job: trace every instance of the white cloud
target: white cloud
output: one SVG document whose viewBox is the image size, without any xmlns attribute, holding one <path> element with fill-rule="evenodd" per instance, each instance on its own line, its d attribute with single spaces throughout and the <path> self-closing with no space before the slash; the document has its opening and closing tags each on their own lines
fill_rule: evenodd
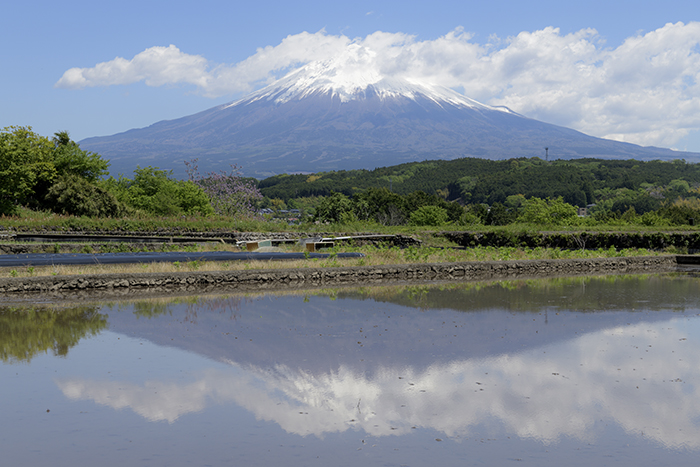
<svg viewBox="0 0 700 467">
<path fill-rule="evenodd" d="M 208 85 L 207 60 L 201 56 L 191 55 L 182 52 L 173 45 L 166 47 L 152 47 L 138 54 L 131 61 L 118 57 L 111 61 L 98 64 L 92 68 L 73 68 L 68 70 L 56 84 L 57 87 L 73 89 L 88 87 L 133 84 L 143 80 L 148 86 L 159 86 L 167 84 L 183 83 L 192 84 L 205 89 Z"/>
<path fill-rule="evenodd" d="M 229 360 L 234 372 L 208 368 L 194 381 L 182 384 L 151 380 L 140 384 L 121 381 L 68 378 L 55 381 L 60 389 L 70 400 L 90 400 L 117 410 L 130 409 L 149 420 L 174 422 L 182 415 L 198 412 L 211 405 L 236 403 L 253 413 L 257 419 L 273 421 L 289 433 L 322 437 L 326 434 L 360 429 L 373 437 L 406 435 L 416 426 L 437 431 L 451 437 L 472 437 L 489 421 L 498 420 L 506 433 L 548 444 L 555 443 L 565 437 L 595 442 L 600 433 L 595 426 L 597 421 L 614 422 L 631 435 L 647 437 L 670 449 L 700 449 L 700 367 L 686 356 L 698 354 L 700 347 L 696 341 L 686 340 L 687 327 L 682 318 L 653 324 L 647 322 L 589 333 L 578 338 L 523 352 L 482 359 L 459 359 L 418 370 L 408 366 L 378 366 L 370 371 L 357 371 L 344 364 L 332 371 L 314 373 L 280 364 L 273 368 L 241 365 Z"/>
<path fill-rule="evenodd" d="M 174 46 L 149 48 L 129 60 L 119 57 L 91 68 L 73 68 L 65 72 L 55 86 L 75 89 L 94 86 L 122 85 L 142 81 L 148 85 L 185 84 L 196 86 L 204 96 L 218 97 L 248 92 L 270 82 L 286 72 L 313 61 L 331 58 L 351 45 L 370 49 L 377 70 L 389 75 L 409 77 L 463 90 L 467 96 L 489 104 L 504 105 L 526 116 L 577 129 L 589 134 L 647 145 L 670 146 L 700 126 L 700 22 L 668 24 L 647 34 L 630 37 L 617 48 L 608 48 L 594 29 L 586 29 L 563 36 L 558 28 L 551 27 L 503 39 L 492 37 L 487 44 L 474 43 L 469 33 L 459 28 L 437 39 L 421 41 L 408 34 L 377 32 L 362 38 L 351 39 L 343 35 L 330 35 L 323 31 L 290 35 L 279 44 L 258 49 L 255 54 L 236 64 L 211 64 L 202 56 L 185 54 Z"/>
</svg>

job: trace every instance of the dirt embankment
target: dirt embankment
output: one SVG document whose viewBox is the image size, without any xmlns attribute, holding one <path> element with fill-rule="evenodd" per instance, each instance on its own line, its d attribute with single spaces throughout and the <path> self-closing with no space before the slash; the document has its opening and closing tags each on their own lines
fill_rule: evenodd
<svg viewBox="0 0 700 467">
<path fill-rule="evenodd" d="M 182 292 L 201 293 L 322 287 L 342 285 L 365 285 L 410 282 L 482 280 L 567 275 L 658 272 L 675 270 L 679 263 L 678 256 L 664 256 L 558 260 L 536 260 L 484 262 L 437 263 L 375 266 L 207 272 L 189 272 L 60 276 L 17 278 L 0 278 L 0 293 L 8 298 L 51 298 L 64 298 L 88 291 L 98 292 L 98 296 L 111 297 L 128 296 L 140 291 L 151 293 Z"/>
</svg>

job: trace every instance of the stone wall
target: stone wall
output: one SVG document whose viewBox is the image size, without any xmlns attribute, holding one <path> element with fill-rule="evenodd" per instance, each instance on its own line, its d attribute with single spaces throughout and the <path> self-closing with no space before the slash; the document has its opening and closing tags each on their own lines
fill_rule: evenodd
<svg viewBox="0 0 700 467">
<path fill-rule="evenodd" d="M 95 291 L 104 296 L 126 296 L 138 291 L 155 292 L 173 291 L 199 293 L 222 292 L 237 290 L 265 290 L 320 287 L 342 285 L 388 284 L 395 282 L 413 282 L 478 280 L 567 275 L 658 272 L 674 270 L 678 265 L 677 256 L 666 256 L 557 260 L 536 260 L 416 264 L 354 267 L 281 269 L 209 272 L 190 272 L 57 276 L 18 278 L 0 278 L 0 293 L 7 298 L 24 296 L 29 297 L 66 297 L 80 292 Z"/>
</svg>

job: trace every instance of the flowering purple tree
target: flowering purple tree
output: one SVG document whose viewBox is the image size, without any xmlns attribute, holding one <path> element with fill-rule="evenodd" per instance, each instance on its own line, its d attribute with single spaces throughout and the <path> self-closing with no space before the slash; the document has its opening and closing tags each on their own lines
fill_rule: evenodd
<svg viewBox="0 0 700 467">
<path fill-rule="evenodd" d="M 255 215 L 255 203 L 263 197 L 253 181 L 243 179 L 238 168 L 236 165 L 231 165 L 231 173 L 222 172 L 209 172 L 206 176 L 199 175 L 197 163 L 198 158 L 191 161 L 185 162 L 189 179 L 203 190 L 208 196 L 212 206 L 217 214 L 229 216 L 250 217 Z"/>
</svg>

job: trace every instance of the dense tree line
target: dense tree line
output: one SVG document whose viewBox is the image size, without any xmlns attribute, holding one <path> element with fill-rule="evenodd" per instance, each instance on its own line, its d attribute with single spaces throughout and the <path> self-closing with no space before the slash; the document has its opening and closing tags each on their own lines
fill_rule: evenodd
<svg viewBox="0 0 700 467">
<path fill-rule="evenodd" d="M 265 196 L 271 198 L 287 199 L 314 196 L 327 196 L 334 192 L 344 193 L 347 197 L 369 188 L 385 188 L 393 192 L 404 195 L 417 191 L 422 191 L 429 194 L 437 194 L 439 190 L 445 190 L 451 182 L 455 181 L 455 174 L 485 173 L 491 170 L 508 170 L 509 165 L 502 162 L 473 158 L 464 158 L 451 161 L 435 161 L 415 162 L 369 170 L 355 170 L 326 172 L 314 174 L 284 174 L 270 177 L 259 182 L 258 187 Z"/>
<path fill-rule="evenodd" d="M 469 158 L 446 161 L 427 161 L 369 170 L 280 175 L 257 182 L 240 177 L 235 166 L 230 171 L 199 175 L 195 160 L 188 163 L 189 180 L 176 180 L 171 170 L 137 166 L 131 179 L 122 175 L 106 178 L 109 163 L 99 155 L 82 150 L 64 131 L 50 138 L 38 135 L 27 127 L 8 127 L 0 132 L 0 214 L 14 214 L 19 207 L 92 217 L 113 217 L 139 213 L 168 216 L 185 214 L 249 216 L 262 207 L 274 210 L 293 209 L 312 214 L 318 222 L 374 222 L 385 225 L 473 225 L 504 225 L 516 222 L 543 225 L 564 225 L 626 222 L 661 226 L 700 223 L 700 165 L 677 160 L 671 162 L 655 161 L 584 159 L 548 162 L 537 158 L 521 158 L 497 161 Z M 587 218 L 580 219 L 576 207 L 587 207 Z"/>
<path fill-rule="evenodd" d="M 667 187 L 673 183 L 686 182 L 689 190 L 700 185 L 700 165 L 678 160 L 670 162 L 654 161 L 586 159 L 547 161 L 536 158 L 522 158 L 496 161 L 472 158 L 463 158 L 458 160 L 417 162 L 376 169 L 273 176 L 259 182 L 258 186 L 265 197 L 285 200 L 313 196 L 327 196 L 334 192 L 342 193 L 349 197 L 371 188 L 385 188 L 392 192 L 403 195 L 418 191 L 441 196 L 450 201 L 457 200 L 464 204 L 505 202 L 506 197 L 519 194 L 526 197 L 553 198 L 560 196 L 568 203 L 581 207 L 610 199 L 610 193 L 620 190 L 643 191 L 652 198 L 655 187 Z M 633 205 L 639 212 L 658 208 L 658 202 L 627 194 L 627 209 Z M 617 208 L 623 209 L 625 205 L 619 204 Z"/>
<path fill-rule="evenodd" d="M 332 193 L 328 196 L 321 199 L 315 209 L 314 220 L 335 223 L 345 223 L 358 220 L 375 222 L 384 225 L 402 225 L 406 224 L 425 225 L 441 225 L 449 222 L 456 223 L 464 213 L 462 206 L 458 204 L 448 202 L 436 195 L 429 195 L 421 191 L 417 191 L 407 195 L 402 195 L 391 192 L 385 188 L 372 188 L 356 194 L 351 198 L 342 193 Z"/>
<path fill-rule="evenodd" d="M 504 225 L 515 223 L 546 225 L 639 224 L 650 226 L 673 226 L 700 222 L 700 165 L 687 163 L 681 159 L 669 162 L 653 161 L 584 159 L 547 162 L 537 158 L 496 161 L 467 158 L 453 161 L 435 161 L 406 164 L 382 169 L 321 173 L 309 175 L 282 175 L 261 181 L 259 185 L 269 204 L 298 204 L 306 196 L 318 196 L 315 219 L 331 222 L 343 222 L 351 220 L 368 220 L 387 225 L 410 224 L 435 225 L 441 221 L 461 225 Z M 586 208 L 584 219 L 579 216 L 577 208 Z M 273 194 L 281 197 L 270 200 Z"/>
</svg>

